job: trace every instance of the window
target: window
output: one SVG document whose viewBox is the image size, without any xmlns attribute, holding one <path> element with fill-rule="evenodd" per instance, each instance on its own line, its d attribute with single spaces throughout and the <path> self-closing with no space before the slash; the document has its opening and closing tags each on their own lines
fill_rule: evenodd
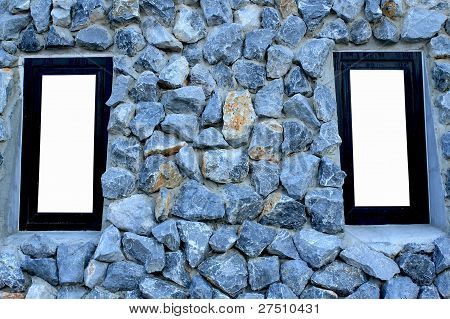
<svg viewBox="0 0 450 319">
<path fill-rule="evenodd" d="M 109 109 L 105 103 L 111 92 L 112 70 L 112 58 L 73 58 L 35 59 L 25 59 L 24 68 L 24 94 L 21 171 L 20 219 L 19 226 L 20 230 L 97 230 L 101 228 L 103 201 L 101 185 L 101 177 L 106 165 L 107 137 L 107 127 L 109 116 Z"/>
<path fill-rule="evenodd" d="M 429 223 L 427 161 L 424 114 L 422 65 L 420 52 L 334 52 L 334 59 L 339 128 L 343 142 L 341 148 L 341 166 L 348 176 L 344 185 L 344 203 L 346 224 L 353 225 L 406 224 L 418 224 Z"/>
</svg>

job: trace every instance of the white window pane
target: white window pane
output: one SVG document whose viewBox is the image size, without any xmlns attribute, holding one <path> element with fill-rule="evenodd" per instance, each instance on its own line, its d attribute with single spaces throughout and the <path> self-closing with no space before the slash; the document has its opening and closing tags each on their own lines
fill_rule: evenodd
<svg viewBox="0 0 450 319">
<path fill-rule="evenodd" d="M 406 126 L 404 86 L 404 74 L 402 70 L 350 70 L 352 128 L 354 172 L 355 206 L 410 206 Z"/>
<path fill-rule="evenodd" d="M 42 98 L 39 179 L 38 202 L 38 212 L 92 212 L 93 206 L 93 176 L 95 113 L 95 89 L 96 75 L 49 75 L 42 78 Z"/>
</svg>

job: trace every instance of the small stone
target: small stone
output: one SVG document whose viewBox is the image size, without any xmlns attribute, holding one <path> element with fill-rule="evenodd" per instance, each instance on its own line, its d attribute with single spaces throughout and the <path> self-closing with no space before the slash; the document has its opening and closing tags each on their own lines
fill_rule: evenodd
<svg viewBox="0 0 450 319">
<path fill-rule="evenodd" d="M 15 66 L 17 63 L 18 59 L 16 56 L 9 54 L 9 53 L 2 49 L 0 49 L 0 68 L 7 68 Z"/>
<path fill-rule="evenodd" d="M 178 250 L 180 245 L 180 239 L 178 231 L 176 222 L 173 220 L 167 220 L 162 223 L 157 225 L 158 226 L 153 227 L 152 232 L 153 236 L 161 243 L 171 250 L 174 251 Z"/>
<path fill-rule="evenodd" d="M 154 211 L 155 219 L 159 222 L 164 221 L 168 219 L 171 213 L 172 202 L 175 195 L 175 191 L 162 187 L 164 188 L 161 188 L 158 194 L 157 193 L 155 212 Z"/>
<path fill-rule="evenodd" d="M 107 263 L 100 262 L 96 260 L 92 259 L 93 260 L 90 260 L 84 272 L 84 285 L 89 288 L 92 289 L 96 286 L 100 285 L 103 281 L 106 275 L 106 272 L 109 264 Z"/>
<path fill-rule="evenodd" d="M 436 89 L 442 92 L 446 92 L 450 87 L 450 63 L 446 62 L 435 61 L 433 65 L 432 73 L 432 77 L 434 81 L 434 85 Z"/>
<path fill-rule="evenodd" d="M 312 89 L 310 84 L 306 76 L 301 67 L 297 66 L 293 66 L 285 77 L 284 79 L 285 89 L 286 94 L 290 97 L 298 93 L 302 94 L 306 96 L 312 96 Z"/>
<path fill-rule="evenodd" d="M 337 124 L 334 122 L 328 122 L 323 124 L 320 128 L 319 135 L 316 137 L 311 146 L 311 152 L 316 155 L 321 156 L 331 153 L 335 152 L 337 148 L 338 148 L 342 141 L 339 135 L 338 130 Z"/>
<path fill-rule="evenodd" d="M 450 131 L 445 133 L 444 133 L 441 138 L 441 145 L 443 154 L 448 160 L 450 157 Z"/>
<path fill-rule="evenodd" d="M 218 87 L 228 89 L 234 89 L 237 85 L 237 83 L 235 79 L 232 71 L 231 68 L 226 65 L 222 62 L 220 62 L 214 66 L 213 67 L 211 71 L 211 73 L 215 80 Z"/>
<path fill-rule="evenodd" d="M 124 260 L 124 256 L 121 250 L 121 235 L 118 229 L 112 225 L 104 230 L 101 236 L 96 250 L 93 258 L 99 261 L 106 262 L 112 262 Z"/>
<path fill-rule="evenodd" d="M 429 44 L 430 51 L 430 55 L 435 58 L 440 59 L 450 58 L 450 37 L 446 35 L 439 35 L 436 37 L 432 38 Z"/>
<path fill-rule="evenodd" d="M 235 77 L 239 84 L 246 89 L 248 89 L 252 92 L 255 92 L 264 85 L 265 80 L 266 76 L 266 71 L 264 66 L 248 60 L 240 59 L 233 64 L 232 69 Z"/>
<path fill-rule="evenodd" d="M 269 7 L 264 7 L 261 14 L 261 24 L 262 28 L 272 30 L 277 30 L 280 24 L 280 20 L 281 20 L 280 16 L 277 10 L 273 8 Z"/>
<path fill-rule="evenodd" d="M 162 187 L 169 188 L 175 188 L 181 184 L 183 178 L 180 173 L 175 163 L 167 158 L 161 155 L 151 155 L 146 159 L 139 175 L 139 179 L 138 184 L 139 188 L 144 191 L 149 193 L 153 193 L 159 191 Z"/>
<path fill-rule="evenodd" d="M 106 170 L 101 179 L 102 184 L 103 196 L 109 199 L 117 199 L 127 197 L 135 191 L 136 187 L 136 176 L 129 171 L 125 169 L 116 167 L 111 167 Z"/>
<path fill-rule="evenodd" d="M 198 266 L 205 258 L 209 250 L 209 240 L 213 232 L 211 228 L 207 224 L 199 222 L 183 221 L 178 221 L 177 224 L 181 240 L 184 244 L 184 249 L 189 265 L 194 268 Z"/>
<path fill-rule="evenodd" d="M 320 37 L 331 39 L 335 41 L 335 43 L 340 43 L 345 44 L 349 43 L 350 33 L 347 26 L 343 20 L 339 18 L 338 18 L 325 24 L 321 30 L 318 35 Z"/>
<path fill-rule="evenodd" d="M 424 254 L 429 254 L 433 253 L 435 246 L 434 244 L 429 242 L 427 243 L 416 243 L 412 242 L 403 246 L 402 253 Z"/>
<path fill-rule="evenodd" d="M 222 226 L 216 230 L 210 238 L 209 244 L 212 249 L 217 252 L 225 252 L 233 247 L 238 238 L 235 227 L 231 226 Z"/>
<path fill-rule="evenodd" d="M 185 57 L 181 56 L 173 59 L 162 69 L 159 78 L 159 83 L 162 87 L 167 88 L 180 88 L 184 84 L 186 79 L 189 74 L 189 66 L 187 61 Z"/>
<path fill-rule="evenodd" d="M 17 14 L 13 15 L 5 13 L 0 16 L 0 40 L 4 41 L 7 40 L 13 40 L 18 38 L 21 31 L 26 28 L 29 23 L 31 19 L 30 15 L 26 14 Z"/>
<path fill-rule="evenodd" d="M 186 146 L 181 148 L 179 152 L 175 155 L 176 163 L 183 174 L 187 177 L 194 180 L 198 181 L 202 181 L 202 175 L 199 166 L 199 162 L 196 154 L 194 150 L 191 146 Z"/>
<path fill-rule="evenodd" d="M 209 258 L 199 265 L 198 269 L 200 273 L 216 286 L 228 294 L 234 296 L 238 295 L 241 290 L 247 286 L 247 277 L 248 279 L 247 265 L 244 257 L 235 250 L 231 250 L 223 254 L 209 257 Z"/>
<path fill-rule="evenodd" d="M 158 93 L 159 89 L 157 83 L 159 78 L 151 71 L 143 71 L 138 77 L 134 87 L 130 91 L 130 95 L 136 103 L 141 102 L 156 102 L 158 99 Z"/>
<path fill-rule="evenodd" d="M 144 298 L 153 299 L 184 299 L 188 297 L 188 293 L 187 290 L 171 283 L 167 282 L 163 280 L 152 277 L 147 277 L 139 284 L 139 288 Z"/>
<path fill-rule="evenodd" d="M 196 85 L 201 86 L 205 94 L 205 96 L 209 97 L 216 87 L 216 83 L 208 68 L 201 64 L 197 64 L 191 69 L 190 78 L 190 84 L 192 85 Z"/>
<path fill-rule="evenodd" d="M 302 292 L 307 284 L 310 278 L 313 274 L 313 272 L 307 265 L 303 260 L 291 260 L 283 263 L 280 270 L 282 283 L 289 287 L 297 296 L 300 296 Z"/>
<path fill-rule="evenodd" d="M 429 257 L 421 254 L 408 253 L 404 253 L 398 257 L 396 261 L 402 271 L 407 275 L 417 284 L 422 286 L 425 285 L 431 285 L 436 275 L 435 272 L 435 265 Z"/>
<path fill-rule="evenodd" d="M 206 148 L 225 148 L 229 146 L 227 142 L 224 139 L 222 133 L 218 130 L 212 127 L 211 127 L 201 131 L 198 135 L 194 140 L 194 147 L 203 149 Z"/>
<path fill-rule="evenodd" d="M 68 29 L 52 25 L 54 26 L 51 26 L 47 36 L 46 48 L 54 48 L 69 47 L 73 47 L 75 44 L 74 38 Z"/>
<path fill-rule="evenodd" d="M 77 31 L 86 27 L 90 25 L 91 21 L 98 20 L 104 18 L 106 13 L 105 2 L 102 0 L 75 0 L 75 4 L 67 4 L 63 7 L 68 10 L 72 8 L 72 16 L 71 31 Z"/>
<path fill-rule="evenodd" d="M 280 78 L 269 82 L 261 89 L 257 93 L 255 97 L 255 111 L 258 116 L 278 118 L 281 117 L 282 104 L 283 100 L 283 82 Z"/>
<path fill-rule="evenodd" d="M 357 19 L 351 24 L 350 29 L 350 39 L 354 44 L 359 45 L 367 43 L 372 35 L 372 31 L 370 25 L 366 20 L 362 19 Z"/>
<path fill-rule="evenodd" d="M 206 102 L 205 101 L 205 96 L 202 87 L 198 86 L 186 86 L 181 88 L 169 91 L 166 92 L 162 97 L 161 102 L 164 106 L 166 111 L 169 111 L 175 113 L 193 113 L 197 115 L 200 115 Z"/>
<path fill-rule="evenodd" d="M 240 25 L 232 23 L 226 23 L 215 28 L 208 34 L 206 41 L 203 47 L 203 55 L 209 64 L 216 64 L 221 61 L 228 65 L 234 63 L 241 55 L 243 43 L 242 27 Z M 222 1 L 224 0 L 204 0 L 201 2 L 207 2 Z"/>
<path fill-rule="evenodd" d="M 307 262 L 310 267 L 317 269 L 333 261 L 339 253 L 341 241 L 336 235 L 329 235 L 310 229 L 304 229 L 294 234 L 293 239 L 294 243 L 301 258 L 302 259 Z"/>
<path fill-rule="evenodd" d="M 316 188 L 309 190 L 305 197 L 305 204 L 309 213 L 311 216 L 311 223 L 313 228 L 319 231 L 330 234 L 334 234 L 342 232 L 344 228 L 344 210 L 342 190 L 334 188 Z"/>
<path fill-rule="evenodd" d="M 296 153 L 289 157 L 283 159 L 281 170 L 280 179 L 283 186 L 286 190 L 289 196 L 295 199 L 302 199 L 316 176 L 320 160 L 316 156 L 304 152 L 300 153 Z"/>
<path fill-rule="evenodd" d="M 340 167 L 329 158 L 325 156 L 322 159 L 319 168 L 319 184 L 324 187 L 335 187 L 339 188 L 343 186 L 344 180 L 347 175 L 344 171 L 340 170 Z"/>
<path fill-rule="evenodd" d="M 183 42 L 190 43 L 194 43 L 205 37 L 207 33 L 206 30 L 206 24 L 201 14 L 198 10 L 191 9 L 188 7 L 183 6 L 180 9 L 176 17 L 175 24 L 173 31 L 174 34 L 177 39 Z"/>
<path fill-rule="evenodd" d="M 255 125 L 252 132 L 252 136 L 248 152 L 250 157 L 255 160 L 269 160 L 273 161 L 278 162 L 280 158 L 280 149 L 282 141 L 282 126 L 274 120 L 266 120 L 268 121 L 261 122 Z"/>
<path fill-rule="evenodd" d="M 308 100 L 304 96 L 300 94 L 296 94 L 289 99 L 284 102 L 283 106 L 283 110 L 286 115 L 294 117 L 300 120 L 310 127 L 314 129 L 318 129 L 321 125 L 316 116 Z"/>
<path fill-rule="evenodd" d="M 263 210 L 259 218 L 259 222 L 264 225 L 276 226 L 291 229 L 299 229 L 306 222 L 305 207 L 304 205 L 285 195 L 279 192 L 272 194 L 266 199 Z"/>
<path fill-rule="evenodd" d="M 361 11 L 364 4 L 364 0 L 335 0 L 332 8 L 337 14 L 340 17 L 347 21 L 353 20 Z"/>
<path fill-rule="evenodd" d="M 259 293 L 242 293 L 235 299 L 264 299 L 264 295 Z"/>
<path fill-rule="evenodd" d="M 381 253 L 375 251 L 363 245 L 359 245 L 357 246 L 353 246 L 346 249 L 339 255 L 344 261 L 353 266 L 361 268 L 365 272 L 369 275 L 377 278 L 383 280 L 387 280 L 391 279 L 394 275 L 399 273 L 400 270 L 395 262 Z"/>
<path fill-rule="evenodd" d="M 108 48 L 113 44 L 113 39 L 111 35 L 108 30 L 104 27 L 99 25 L 93 25 L 81 30 L 77 34 L 76 39 L 76 43 L 82 47 L 89 50 L 100 51 L 106 50 Z"/>
<path fill-rule="evenodd" d="M 36 31 L 33 26 L 30 26 L 21 33 L 19 40 L 17 44 L 17 48 L 22 51 L 25 52 L 31 53 L 32 52 L 37 52 L 43 49 L 45 44 L 45 41 L 42 35 L 37 34 Z"/>
<path fill-rule="evenodd" d="M 45 235 L 39 234 L 35 234 L 24 240 L 20 246 L 23 253 L 32 257 L 37 258 L 44 258 L 54 256 L 56 252 L 57 246 L 56 242 L 49 237 Z"/>
<path fill-rule="evenodd" d="M 123 54 L 126 54 L 131 57 L 136 55 L 140 51 L 145 48 L 146 44 L 144 37 L 140 29 L 130 26 L 125 28 L 117 30 L 115 36 L 115 42 L 119 52 Z"/>
<path fill-rule="evenodd" d="M 168 25 L 172 25 L 175 17 L 175 4 L 173 0 L 140 0 L 140 4 L 145 13 L 150 16 L 154 16 L 160 21 L 164 24 Z"/>
<path fill-rule="evenodd" d="M 271 244 L 267 248 L 267 250 L 270 254 L 277 255 L 281 258 L 299 259 L 299 256 L 291 235 L 287 230 L 281 229 L 277 234 L 277 235 Z"/>
<path fill-rule="evenodd" d="M 161 128 L 164 132 L 169 133 L 175 134 L 181 139 L 187 142 L 192 142 L 199 132 L 199 125 L 197 116 L 192 114 L 167 114 L 163 122 L 161 122 Z"/>
<path fill-rule="evenodd" d="M 193 180 L 189 180 L 182 185 L 176 198 L 172 210 L 173 215 L 189 220 L 213 220 L 222 218 L 225 214 L 225 209 L 221 197 L 211 191 L 205 186 Z"/>
<path fill-rule="evenodd" d="M 162 51 L 151 45 L 148 45 L 142 52 L 139 56 L 134 65 L 135 71 L 141 72 L 145 70 L 149 70 L 155 72 L 160 72 L 168 62 L 168 58 L 166 53 Z"/>
<path fill-rule="evenodd" d="M 61 285 L 66 284 L 70 284 L 83 283 L 84 271 L 95 250 L 95 245 L 90 242 L 85 243 L 81 243 L 59 244 L 57 252 L 57 264 L 59 272 L 59 282 Z"/>
<path fill-rule="evenodd" d="M 260 213 L 263 206 L 263 202 L 260 196 L 254 191 L 252 187 L 244 185 L 234 184 L 229 184 L 224 186 L 224 194 L 223 196 L 225 205 L 226 213 L 226 217 L 227 221 L 231 224 L 240 224 L 246 220 L 252 220 Z"/>
<path fill-rule="evenodd" d="M 267 77 L 272 78 L 280 78 L 284 76 L 289 70 L 292 60 L 294 56 L 293 52 L 289 48 L 279 45 L 272 45 L 267 52 L 267 63 L 266 67 L 267 73 Z"/>
<path fill-rule="evenodd" d="M 251 221 L 245 220 L 240 230 L 238 239 L 236 243 L 236 247 L 243 252 L 249 257 L 255 257 L 259 256 L 262 252 L 274 239 L 276 235 L 276 231 L 270 227 L 264 226 L 255 222 Z"/>
<path fill-rule="evenodd" d="M 213 92 L 210 98 L 203 111 L 201 120 L 202 126 L 205 126 L 219 123 L 222 119 L 222 109 L 223 101 L 219 94 L 217 92 Z"/>
<path fill-rule="evenodd" d="M 280 283 L 272 283 L 267 290 L 266 295 L 266 299 L 297 299 L 297 297 L 287 285 Z"/>
<path fill-rule="evenodd" d="M 366 19 L 370 22 L 377 20 L 382 17 L 382 11 L 380 7 L 380 1 L 378 0 L 366 0 L 364 11 Z"/>
<path fill-rule="evenodd" d="M 139 8 L 139 0 L 116 0 L 112 2 L 112 7 L 109 13 L 109 20 L 114 23 L 119 24 L 124 24 L 130 22 L 138 21 L 140 19 Z"/>
<path fill-rule="evenodd" d="M 58 290 L 50 284 L 44 280 L 38 277 L 32 277 L 32 283 L 28 291 L 25 299 L 56 299 L 58 292 Z"/>
<path fill-rule="evenodd" d="M 434 285 L 430 285 L 432 286 L 424 286 L 420 287 L 418 298 L 419 299 L 440 299 L 439 293 L 437 289 Z"/>
<path fill-rule="evenodd" d="M 142 147 L 138 140 L 134 138 L 119 137 L 111 142 L 110 149 L 110 159 L 111 163 L 115 166 L 122 166 L 127 169 L 137 174 L 142 164 L 143 158 L 143 152 Z"/>
<path fill-rule="evenodd" d="M 184 45 L 183 51 L 183 55 L 187 60 L 189 64 L 190 68 L 197 64 L 203 60 L 203 56 L 202 47 L 197 41 L 197 43 L 189 44 Z"/>
<path fill-rule="evenodd" d="M 164 277 L 171 280 L 181 286 L 187 288 L 190 284 L 190 278 L 188 273 L 186 270 L 186 259 L 184 255 L 180 250 L 175 252 L 170 252 L 166 253 L 166 264 L 162 272 Z"/>
<path fill-rule="evenodd" d="M 200 5 L 203 11 L 203 15 L 205 16 L 208 26 L 214 26 L 226 23 L 229 23 L 233 21 L 233 17 L 231 8 L 229 2 L 225 0 L 200 0 Z"/>
<path fill-rule="evenodd" d="M 244 49 L 243 54 L 246 59 L 254 60 L 263 61 L 267 49 L 270 45 L 275 35 L 273 31 L 269 29 L 257 29 L 259 30 L 254 30 L 246 33 Z"/>
<path fill-rule="evenodd" d="M 433 260 L 435 264 L 436 269 L 436 273 L 439 273 L 448 268 L 450 268 L 450 239 L 447 237 L 441 237 L 443 238 L 436 239 L 434 242 L 435 247 L 433 255 Z"/>
<path fill-rule="evenodd" d="M 382 253 L 388 257 L 392 259 L 394 259 L 397 254 L 401 251 L 403 247 L 399 245 L 387 242 L 377 242 L 373 243 L 368 243 L 369 248 Z"/>
<path fill-rule="evenodd" d="M 130 129 L 129 127 L 132 120 L 135 115 L 136 106 L 134 104 L 126 103 L 122 103 L 115 107 L 112 111 L 110 115 L 110 120 L 108 124 L 108 131 L 113 134 L 122 134 L 126 136 L 130 135 Z"/>
<path fill-rule="evenodd" d="M 184 45 L 177 39 L 165 28 L 160 24 L 154 16 L 149 16 L 143 21 L 142 26 L 143 32 L 146 39 L 148 43 L 160 49 L 173 51 L 178 52 L 182 51 Z"/>
<path fill-rule="evenodd" d="M 106 103 L 106 105 L 113 107 L 122 102 L 124 102 L 128 94 L 128 90 L 130 89 L 131 85 L 131 77 L 122 75 L 118 75 L 120 76 L 115 77 L 113 83 L 112 93 L 110 97 Z M 130 111 L 130 113 L 134 112 L 134 108 L 135 107 L 128 105 L 130 104 L 124 104 L 127 105 L 127 109 L 132 109 L 133 111 Z"/>
<path fill-rule="evenodd" d="M 165 134 L 159 131 L 154 131 L 152 135 L 146 142 L 144 149 L 144 155 L 147 156 L 156 154 L 160 154 L 166 156 L 170 156 L 175 154 L 183 147 L 187 145 L 187 143 L 179 140 L 171 135 Z"/>
<path fill-rule="evenodd" d="M 319 85 L 314 89 L 313 103 L 314 109 L 318 119 L 325 122 L 330 121 L 334 117 L 337 107 L 336 101 L 334 95 L 329 88 L 323 85 Z"/>
<path fill-rule="evenodd" d="M 305 22 L 299 17 L 294 15 L 290 15 L 284 22 L 278 32 L 276 38 L 278 42 L 286 45 L 292 48 L 295 48 L 306 33 L 307 29 Z"/>
<path fill-rule="evenodd" d="M 256 29 L 260 28 L 260 23 L 261 9 L 259 6 L 251 4 L 239 9 L 234 12 L 234 22 L 242 26 L 244 32 L 247 32 Z"/>
<path fill-rule="evenodd" d="M 155 202 L 152 198 L 142 194 L 136 194 L 122 200 L 112 202 L 109 206 L 108 210 L 107 219 L 118 228 L 124 231 L 132 232 L 141 235 L 148 236 L 151 232 L 151 230 L 155 224 L 154 214 L 155 206 Z"/>
<path fill-rule="evenodd" d="M 412 8 L 408 11 L 404 20 L 402 29 L 401 36 L 404 41 L 412 42 L 416 42 L 426 40 L 432 38 L 441 28 L 444 24 L 447 18 L 445 15 L 437 11 L 420 8 Z"/>
<path fill-rule="evenodd" d="M 213 291 L 211 287 L 208 283 L 201 275 L 197 274 L 198 275 L 194 275 L 191 279 L 191 284 L 189 290 L 189 294 L 191 299 L 212 299 L 213 295 Z"/>
<path fill-rule="evenodd" d="M 101 287 L 94 287 L 85 297 L 85 299 L 119 299 L 119 295 L 114 293 L 112 293 Z"/>
<path fill-rule="evenodd" d="M 88 293 L 87 289 L 81 286 L 64 286 L 59 289 L 57 296 L 57 299 L 83 299 L 84 296 Z"/>
<path fill-rule="evenodd" d="M 370 281 L 363 284 L 353 293 L 348 296 L 347 299 L 379 299 L 380 297 L 380 289 L 376 283 Z"/>
<path fill-rule="evenodd" d="M 5 122 L 3 119 L 3 118 L 0 117 L 0 142 L 2 142 L 6 141 L 10 138 L 10 134 Z"/>
<path fill-rule="evenodd" d="M 295 56 L 294 61 L 299 61 L 304 71 L 310 76 L 314 78 L 319 78 L 322 76 L 325 63 L 328 57 L 334 46 L 334 41 L 329 39 L 321 38 L 323 39 L 313 39 L 306 41 L 300 49 Z"/>
<path fill-rule="evenodd" d="M 49 258 L 41 258 L 33 259 L 27 256 L 24 260 L 22 264 L 22 269 L 26 271 L 33 276 L 37 276 L 46 281 L 52 285 L 58 285 L 59 280 L 58 277 L 58 271 L 55 259 Z"/>
<path fill-rule="evenodd" d="M 248 267 L 249 283 L 252 290 L 259 290 L 275 282 L 279 281 L 280 277 L 279 268 L 280 270 L 279 259 L 275 255 L 270 257 L 261 257 L 253 258 L 248 261 Z"/>
<path fill-rule="evenodd" d="M 331 8 L 333 4 L 333 0 L 320 0 L 316 1 L 302 0 L 298 0 L 297 2 L 299 10 L 309 30 L 313 30 L 317 28 L 321 22 L 330 12 Z"/>
<path fill-rule="evenodd" d="M 26 290 L 26 280 L 20 266 L 21 262 L 16 254 L 10 252 L 4 251 L 6 252 L 0 252 L 0 287 L 4 287 L 6 286 L 12 289 L 13 292 Z"/>
<path fill-rule="evenodd" d="M 69 27 L 71 24 L 71 13 L 70 9 L 57 8 L 53 7 L 51 11 L 51 15 L 53 24 L 53 26 L 65 27 Z"/>
<path fill-rule="evenodd" d="M 132 61 L 127 57 L 123 55 L 119 55 L 114 57 L 113 58 L 113 71 L 117 73 L 117 74 L 121 74 L 126 76 L 130 76 L 135 79 L 138 78 L 138 73 L 132 67 Z"/>
<path fill-rule="evenodd" d="M 129 261 L 119 261 L 113 263 L 109 265 L 106 275 L 105 279 L 103 282 L 102 286 L 106 289 L 112 292 L 116 292 L 126 290 L 133 290 L 137 288 L 140 281 L 144 278 L 145 274 L 144 267 L 133 262 Z"/>
<path fill-rule="evenodd" d="M 280 12 L 282 17 L 286 18 L 291 15 L 297 15 L 298 13 L 298 9 L 295 0 L 275 0 L 276 7 L 277 7 Z"/>
<path fill-rule="evenodd" d="M 51 0 L 30 0 L 30 8 L 31 16 L 33 19 L 34 24 L 38 33 L 43 33 L 41 32 L 47 31 L 50 23 L 50 14 L 52 2 Z"/>
<path fill-rule="evenodd" d="M 447 299 L 450 298 L 450 270 L 446 270 L 438 275 L 435 280 L 434 283 L 436 286 L 442 297 Z"/>
<path fill-rule="evenodd" d="M 390 19 L 386 17 L 382 17 L 380 21 L 376 24 L 373 30 L 373 34 L 376 39 L 387 42 L 388 43 L 396 43 L 399 41 L 400 37 L 400 32 L 398 28 Z"/>
<path fill-rule="evenodd" d="M 283 126 L 284 138 L 283 142 L 281 146 L 282 152 L 287 155 L 297 152 L 305 151 L 310 143 L 313 141 L 312 137 L 312 133 L 302 122 L 294 120 L 283 122 Z"/>
<path fill-rule="evenodd" d="M 249 170 L 248 156 L 243 149 L 231 149 L 229 150 L 221 149 L 209 150 L 203 153 L 202 172 L 205 177 L 217 183 L 225 184 L 230 182 L 235 183 L 243 181 L 248 174 Z"/>
<path fill-rule="evenodd" d="M 419 291 L 419 287 L 415 284 L 412 281 L 409 277 L 398 276 L 390 279 L 383 284 L 381 291 L 381 297 L 384 299 L 416 299 L 418 295 Z"/>
<path fill-rule="evenodd" d="M 265 197 L 278 188 L 279 183 L 279 179 L 280 169 L 278 163 L 273 163 L 269 161 L 262 160 L 258 161 L 251 162 L 251 183 L 255 188 L 256 192 Z"/>
<path fill-rule="evenodd" d="M 30 7 L 30 0 L 13 0 L 9 2 L 9 11 L 14 14 L 17 13 L 25 11 L 28 11 Z"/>
</svg>

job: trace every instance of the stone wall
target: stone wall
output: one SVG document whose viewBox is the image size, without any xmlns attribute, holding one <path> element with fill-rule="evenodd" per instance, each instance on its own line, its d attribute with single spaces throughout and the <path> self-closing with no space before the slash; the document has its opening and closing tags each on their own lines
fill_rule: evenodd
<svg viewBox="0 0 450 319">
<path fill-rule="evenodd" d="M 336 50 L 423 50 L 432 80 L 433 112 L 441 157 L 442 183 L 449 193 L 450 183 L 446 182 L 450 149 L 450 92 L 450 27 L 448 2 L 435 0 L 318 0 L 199 0 L 112 0 L 0 0 L 0 182 L 1 194 L 0 233 L 9 232 L 14 191 L 20 130 L 20 58 L 28 55 L 49 56 L 114 55 L 114 75 L 113 94 L 107 103 L 110 108 L 108 167 L 101 180 L 106 201 L 104 230 L 98 243 L 87 241 L 58 244 L 45 235 L 35 235 L 21 244 L 20 249 L 5 248 L 0 251 L 0 297 L 55 298 L 435 298 L 450 297 L 450 238 L 444 237 L 426 245 L 410 244 L 401 246 L 390 243 L 345 246 L 341 243 L 344 227 L 342 188 L 346 174 L 340 170 L 338 149 L 341 142 L 338 132 L 331 51 Z"/>
</svg>

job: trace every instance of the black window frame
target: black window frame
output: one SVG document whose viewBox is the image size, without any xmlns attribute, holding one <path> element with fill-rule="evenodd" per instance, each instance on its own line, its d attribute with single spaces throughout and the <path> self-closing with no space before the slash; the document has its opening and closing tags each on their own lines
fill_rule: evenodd
<svg viewBox="0 0 450 319">
<path fill-rule="evenodd" d="M 372 225 L 395 224 L 426 224 L 430 223 L 429 210 L 428 177 L 426 139 L 422 58 L 421 52 L 334 52 L 334 66 L 339 130 L 342 140 L 340 151 L 342 169 L 348 174 L 343 187 L 345 220 L 347 225 Z M 407 154 L 408 158 L 410 206 L 355 207 L 354 195 L 353 158 L 352 131 L 350 73 L 350 69 L 385 70 L 404 70 L 405 99 L 407 142 Z"/>
<path fill-rule="evenodd" d="M 106 168 L 108 136 L 107 129 L 109 118 L 110 109 L 105 103 L 111 94 L 113 65 L 112 57 L 101 57 L 71 58 L 24 58 L 23 107 L 21 177 L 20 207 L 19 230 L 24 231 L 67 230 L 101 230 L 103 206 L 103 199 L 101 183 L 101 176 Z M 39 176 L 41 107 L 42 87 L 42 75 L 88 75 L 96 75 L 95 121 L 94 144 L 94 152 L 93 211 L 84 213 L 53 213 L 37 212 Z"/>
</svg>

